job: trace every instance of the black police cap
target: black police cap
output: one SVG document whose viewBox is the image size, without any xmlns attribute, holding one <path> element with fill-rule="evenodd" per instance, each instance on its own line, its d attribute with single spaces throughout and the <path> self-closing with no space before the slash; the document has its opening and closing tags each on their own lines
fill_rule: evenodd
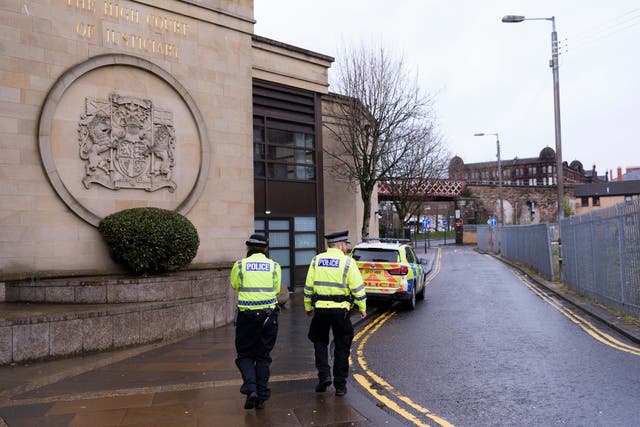
<svg viewBox="0 0 640 427">
<path fill-rule="evenodd" d="M 344 231 L 341 231 L 328 234 L 324 236 L 328 243 L 346 242 L 347 244 L 351 244 L 350 243 L 348 236 L 348 230 Z"/>
<path fill-rule="evenodd" d="M 249 239 L 245 242 L 247 246 L 252 246 L 265 247 L 268 245 L 268 241 L 266 237 L 262 234 L 252 234 Z"/>
</svg>

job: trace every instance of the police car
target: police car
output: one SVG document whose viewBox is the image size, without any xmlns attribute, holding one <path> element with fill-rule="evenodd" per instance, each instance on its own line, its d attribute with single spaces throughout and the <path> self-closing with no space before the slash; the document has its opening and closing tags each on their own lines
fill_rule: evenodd
<svg viewBox="0 0 640 427">
<path fill-rule="evenodd" d="M 397 300 L 402 301 L 407 309 L 414 309 L 416 305 L 416 299 L 424 299 L 425 294 L 426 274 L 425 268 L 426 260 L 417 258 L 407 239 L 365 239 L 365 241 L 356 245 L 351 252 L 351 257 L 357 261 L 358 267 L 363 278 L 367 298 Z"/>
</svg>

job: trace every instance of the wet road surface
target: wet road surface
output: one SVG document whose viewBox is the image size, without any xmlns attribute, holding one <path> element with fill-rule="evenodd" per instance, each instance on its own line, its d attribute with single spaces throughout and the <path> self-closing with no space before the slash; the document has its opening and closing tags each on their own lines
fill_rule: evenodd
<svg viewBox="0 0 640 427">
<path fill-rule="evenodd" d="M 495 259 L 464 247 L 443 247 L 436 272 L 427 288 L 426 300 L 418 304 L 416 311 L 404 311 L 395 306 L 360 341 L 366 340 L 360 355 L 354 355 L 355 372 L 365 375 L 369 384 L 390 398 L 378 406 L 396 402 L 406 413 L 398 416 L 407 424 L 453 425 L 460 426 L 566 425 L 575 426 L 636 426 L 640 424 L 640 349 L 602 324 L 590 319 L 594 326 L 636 352 L 621 351 L 597 340 L 551 305 L 558 302 L 553 297 L 548 302 L 525 285 L 516 272 Z"/>
</svg>

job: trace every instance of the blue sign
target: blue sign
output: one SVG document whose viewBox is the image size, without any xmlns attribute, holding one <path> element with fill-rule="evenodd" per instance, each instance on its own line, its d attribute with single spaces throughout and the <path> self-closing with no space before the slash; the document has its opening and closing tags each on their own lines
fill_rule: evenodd
<svg viewBox="0 0 640 427">
<path fill-rule="evenodd" d="M 490 220 L 490 225 L 496 226 L 495 225 L 497 224 L 497 220 L 496 217 L 491 217 Z"/>
<path fill-rule="evenodd" d="M 442 225 L 446 227 L 447 225 L 447 220 L 443 220 L 442 223 Z"/>
</svg>

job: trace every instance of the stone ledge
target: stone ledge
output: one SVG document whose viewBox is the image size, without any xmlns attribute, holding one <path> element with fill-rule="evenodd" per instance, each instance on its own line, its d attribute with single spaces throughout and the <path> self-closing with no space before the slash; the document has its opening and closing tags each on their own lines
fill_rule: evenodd
<svg viewBox="0 0 640 427">
<path fill-rule="evenodd" d="M 57 303 L 70 304 L 108 304 L 142 302 L 172 301 L 207 296 L 220 296 L 228 286 L 228 270 L 207 270 L 191 271 L 170 273 L 160 276 L 138 277 L 125 276 L 117 277 L 102 276 L 42 279 L 35 281 L 6 281 L 5 302 Z"/>
<path fill-rule="evenodd" d="M 0 319 L 0 365 L 10 363 L 59 357 L 149 343 L 192 333 L 202 330 L 225 325 L 233 320 L 234 314 L 232 299 L 235 294 L 229 291 L 219 296 L 206 296 L 167 302 L 137 303 L 113 305 L 102 305 L 16 304 L 8 303 L 2 304 L 2 319 Z"/>
</svg>

